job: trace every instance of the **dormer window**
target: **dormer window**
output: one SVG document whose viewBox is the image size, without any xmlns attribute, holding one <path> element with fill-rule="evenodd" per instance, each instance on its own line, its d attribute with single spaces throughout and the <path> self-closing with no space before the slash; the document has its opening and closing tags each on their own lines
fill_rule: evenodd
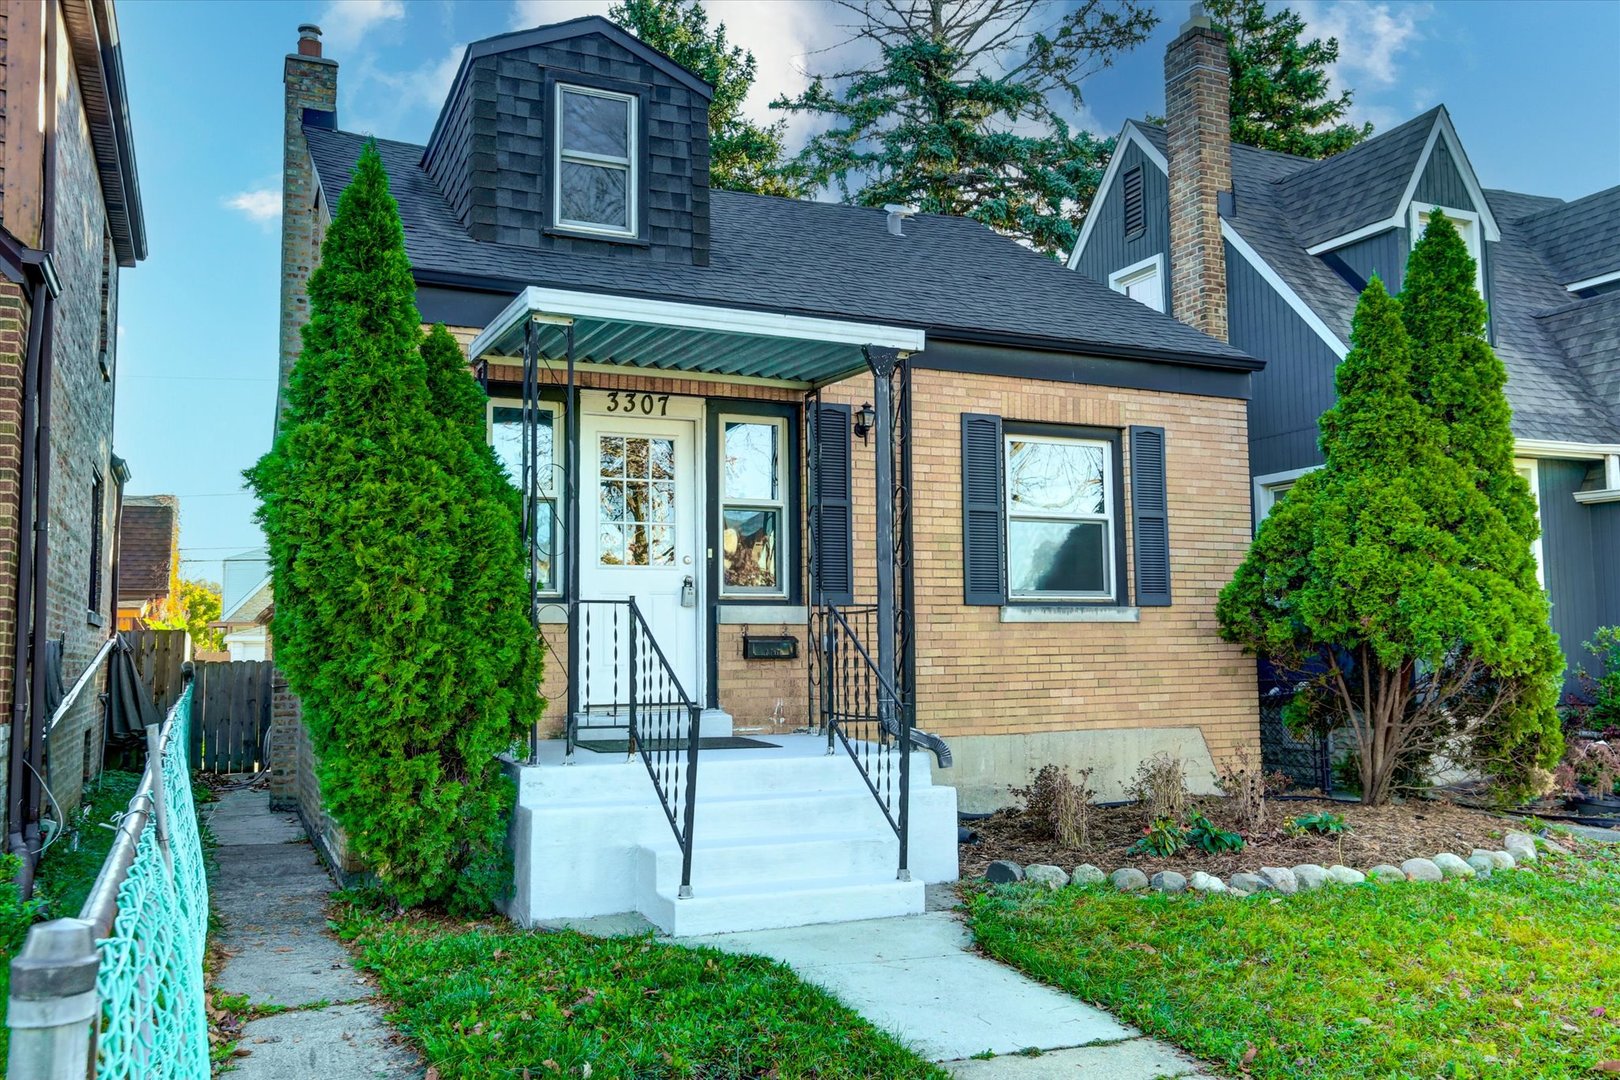
<svg viewBox="0 0 1620 1080">
<path fill-rule="evenodd" d="M 554 159 L 553 221 L 559 228 L 621 237 L 636 236 L 638 218 L 637 125 L 637 98 L 633 95 L 580 86 L 558 85 L 556 96 L 556 132 Z"/>
<path fill-rule="evenodd" d="M 1447 218 L 1459 234 L 1475 264 L 1476 287 L 1483 299 L 1485 295 L 1484 264 L 1480 244 L 1480 216 L 1475 212 L 1450 209 L 1414 201 L 1411 205 L 1411 219 L 1410 234 L 1411 246 L 1415 247 L 1433 216 L 1438 214 Z"/>
</svg>

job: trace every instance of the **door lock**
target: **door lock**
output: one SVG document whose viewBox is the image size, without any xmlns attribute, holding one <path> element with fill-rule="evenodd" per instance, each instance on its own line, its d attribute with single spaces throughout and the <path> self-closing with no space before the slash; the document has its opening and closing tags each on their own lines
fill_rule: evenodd
<svg viewBox="0 0 1620 1080">
<path fill-rule="evenodd" d="M 691 575 L 687 575 L 682 582 L 680 598 L 681 606 L 688 608 L 696 607 L 695 580 Z"/>
</svg>

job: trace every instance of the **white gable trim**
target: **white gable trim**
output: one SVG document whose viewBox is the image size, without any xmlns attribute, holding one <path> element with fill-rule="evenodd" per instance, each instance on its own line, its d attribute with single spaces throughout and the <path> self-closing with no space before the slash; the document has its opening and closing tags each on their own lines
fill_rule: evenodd
<svg viewBox="0 0 1620 1080">
<path fill-rule="evenodd" d="M 1620 444 L 1582 443 L 1567 441 L 1520 439 L 1515 441 L 1515 453 L 1522 457 L 1549 458 L 1572 460 L 1603 460 L 1612 455 L 1620 455 Z"/>
<path fill-rule="evenodd" d="M 1348 354 L 1348 347 L 1327 325 L 1240 235 L 1226 219 L 1220 221 L 1222 236 L 1278 294 L 1330 349 L 1341 361 Z"/>
<path fill-rule="evenodd" d="M 1620 280 L 1620 271 L 1614 271 L 1608 273 L 1570 283 L 1564 286 L 1569 292 L 1577 292 Z"/>
<path fill-rule="evenodd" d="M 1480 220 L 1484 241 L 1495 242 L 1500 241 L 1500 232 L 1485 196 L 1446 111 L 1442 108 L 1430 133 L 1402 196 L 1391 217 L 1309 247 L 1308 254 L 1315 255 L 1334 250 L 1389 229 L 1406 226 L 1419 183 L 1439 140 L 1444 138 L 1451 155 Z M 1448 212 L 1457 213 L 1463 208 L 1447 208 Z"/>
<path fill-rule="evenodd" d="M 1068 269 L 1075 269 L 1088 241 L 1098 216 L 1097 212 L 1110 192 L 1127 144 L 1135 144 L 1152 163 L 1168 177 L 1168 163 L 1164 155 L 1158 151 L 1132 121 L 1127 121 L 1116 142 L 1116 147 L 1101 181 L 1097 193 L 1082 225 L 1081 232 L 1074 249 L 1067 261 Z"/>
</svg>

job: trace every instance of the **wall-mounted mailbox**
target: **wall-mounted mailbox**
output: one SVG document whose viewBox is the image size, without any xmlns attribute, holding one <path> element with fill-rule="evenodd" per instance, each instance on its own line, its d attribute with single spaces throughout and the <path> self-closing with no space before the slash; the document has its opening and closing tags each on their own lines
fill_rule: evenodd
<svg viewBox="0 0 1620 1080">
<path fill-rule="evenodd" d="M 743 638 L 743 655 L 745 659 L 780 660 L 791 660 L 798 658 L 798 639 L 791 635 L 760 636 L 745 634 Z"/>
</svg>

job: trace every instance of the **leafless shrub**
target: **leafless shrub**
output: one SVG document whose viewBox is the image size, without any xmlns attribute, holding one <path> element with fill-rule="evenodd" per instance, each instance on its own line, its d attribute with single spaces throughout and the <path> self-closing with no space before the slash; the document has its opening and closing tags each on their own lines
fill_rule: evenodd
<svg viewBox="0 0 1620 1080">
<path fill-rule="evenodd" d="M 1263 832 L 1268 824 L 1268 797 L 1283 792 L 1292 781 L 1282 772 L 1265 773 L 1263 766 L 1248 749 L 1244 748 L 1237 751 L 1219 766 L 1214 779 L 1217 787 L 1232 803 L 1243 833 L 1253 835 Z"/>
<path fill-rule="evenodd" d="M 1187 797 L 1185 770 L 1182 762 L 1166 753 L 1157 753 L 1143 762 L 1127 789 L 1128 793 L 1142 805 L 1150 822 L 1166 819 L 1180 821 L 1186 809 Z"/>
<path fill-rule="evenodd" d="M 1054 764 L 1048 764 L 1035 773 L 1029 787 L 1010 787 L 1011 794 L 1025 801 L 1026 812 L 1047 830 L 1055 841 L 1067 848 L 1084 847 L 1089 841 L 1089 819 L 1091 802 L 1097 794 L 1089 785 L 1093 770 L 1089 768 L 1079 770 L 1077 779 L 1071 777 L 1065 768 Z"/>
</svg>

